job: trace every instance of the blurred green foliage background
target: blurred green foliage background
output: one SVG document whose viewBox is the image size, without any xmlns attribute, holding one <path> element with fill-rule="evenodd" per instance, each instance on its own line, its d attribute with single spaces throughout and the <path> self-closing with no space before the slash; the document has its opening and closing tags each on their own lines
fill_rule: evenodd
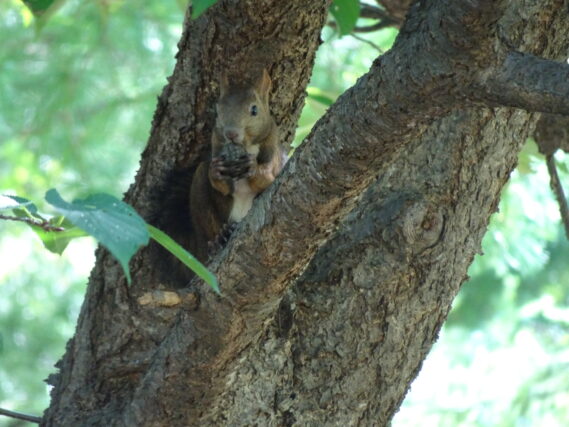
<svg viewBox="0 0 569 427">
<path fill-rule="evenodd" d="M 182 28 L 184 1 L 146 1 L 143 8 L 124 2 L 66 0 L 56 12 L 38 22 L 19 0 L 10 0 L 0 3 L 0 180 L 0 193 L 21 195 L 40 203 L 46 190 L 55 186 L 68 198 L 101 191 L 120 196 L 131 182 L 149 130 L 156 99 L 173 68 L 177 42 Z M 564 426 L 569 425 L 569 245 L 560 226 L 557 206 L 551 194 L 545 164 L 530 140 L 520 156 L 520 164 L 503 194 L 499 213 L 494 215 L 483 244 L 484 256 L 477 257 L 438 341 L 392 425 L 397 426 Z M 23 224 L 0 222 L 0 407 L 38 414 L 49 404 L 48 387 L 42 382 L 52 371 L 73 331 L 93 260 L 94 243 L 89 237 L 73 241 L 61 258 L 44 250 L 38 238 Z M 299 144 L 317 119 L 336 98 L 369 68 L 374 58 L 392 44 L 398 32 L 388 29 L 356 37 L 340 37 L 333 29 L 326 28 L 294 144 Z M 557 154 L 562 183 L 569 189 L 569 156 Z M 0 418 L 0 425 L 20 425 L 6 418 Z"/>
</svg>

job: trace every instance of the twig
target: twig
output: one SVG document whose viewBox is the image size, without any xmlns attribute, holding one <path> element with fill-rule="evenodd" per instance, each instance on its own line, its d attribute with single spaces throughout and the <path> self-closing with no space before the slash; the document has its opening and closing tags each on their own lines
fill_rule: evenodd
<svg viewBox="0 0 569 427">
<path fill-rule="evenodd" d="M 360 6 L 360 17 L 362 18 L 375 19 L 379 21 L 377 23 L 365 26 L 356 26 L 352 29 L 352 33 L 357 33 L 361 32 L 363 33 L 376 31 L 390 27 L 397 27 L 401 24 L 382 9 L 371 5 L 362 3 Z M 337 23 L 333 21 L 329 21 L 326 26 L 336 29 L 337 27 Z"/>
<path fill-rule="evenodd" d="M 383 52 L 385 51 L 378 46 L 378 45 L 371 41 L 363 37 L 359 36 L 356 34 L 353 33 L 349 35 L 353 36 L 352 37 L 360 41 L 368 44 L 375 49 L 381 54 L 385 53 Z"/>
<path fill-rule="evenodd" d="M 39 424 L 42 420 L 42 418 L 40 417 L 30 415 L 17 412 L 11 411 L 1 408 L 0 409 L 0 415 L 3 415 L 9 417 L 26 421 Z"/>
<path fill-rule="evenodd" d="M 358 26 L 354 27 L 353 32 L 364 33 L 376 31 L 393 26 L 393 24 L 389 22 L 383 21 L 381 21 L 377 23 L 372 25 L 366 26 Z"/>
<path fill-rule="evenodd" d="M 352 29 L 352 33 L 356 32 L 360 32 L 364 33 L 376 31 L 392 26 L 392 24 L 385 22 L 381 21 L 377 23 L 367 26 L 357 26 Z M 337 23 L 334 21 L 328 21 L 326 25 L 330 27 L 330 28 L 337 29 L 338 27 Z"/>
<path fill-rule="evenodd" d="M 39 227 L 46 231 L 51 232 L 60 232 L 65 231 L 65 228 L 51 225 L 48 221 L 23 217 L 9 216 L 4 215 L 0 214 L 0 219 L 6 220 L 17 221 L 26 223 L 30 225 Z"/>
<path fill-rule="evenodd" d="M 554 193 L 558 203 L 562 220 L 567 238 L 569 239 L 569 210 L 562 186 L 560 182 L 553 154 L 548 154 L 546 157 L 546 162 L 549 174 L 550 174 L 550 185 Z"/>
<path fill-rule="evenodd" d="M 402 23 L 399 22 L 391 16 L 384 10 L 378 7 L 373 6 L 368 4 L 360 4 L 360 17 L 364 18 L 375 19 L 380 20 L 384 27 L 393 26 L 398 26 Z"/>
</svg>

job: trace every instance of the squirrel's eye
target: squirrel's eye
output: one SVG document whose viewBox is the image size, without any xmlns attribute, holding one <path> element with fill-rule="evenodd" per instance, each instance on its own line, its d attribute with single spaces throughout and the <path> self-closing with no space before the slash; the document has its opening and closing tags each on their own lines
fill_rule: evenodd
<svg viewBox="0 0 569 427">
<path fill-rule="evenodd" d="M 256 116 L 258 113 L 257 107 L 256 105 L 252 105 L 250 111 L 250 112 L 252 116 Z"/>
</svg>

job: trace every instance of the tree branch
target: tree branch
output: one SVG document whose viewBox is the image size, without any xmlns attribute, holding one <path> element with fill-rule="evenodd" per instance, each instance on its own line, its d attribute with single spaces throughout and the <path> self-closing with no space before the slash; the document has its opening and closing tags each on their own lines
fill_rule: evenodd
<svg viewBox="0 0 569 427">
<path fill-rule="evenodd" d="M 569 117 L 565 116 L 549 114 L 542 114 L 536 126 L 534 137 L 541 153 L 545 156 L 548 170 L 550 177 L 550 186 L 557 200 L 563 225 L 568 239 L 569 239 L 569 210 L 563 188 L 558 175 L 554 157 L 554 153 L 559 149 L 569 153 Z"/>
<path fill-rule="evenodd" d="M 428 122 L 445 115 L 462 101 L 453 92 L 455 85 L 448 77 L 455 68 L 448 50 L 462 57 L 465 46 L 479 47 L 481 38 L 490 37 L 487 23 L 497 19 L 495 1 L 459 2 L 450 1 L 426 4 L 409 23 L 412 27 L 421 26 L 419 30 L 406 32 L 393 49 L 374 63 L 370 71 L 351 89 L 347 91 L 317 124 L 309 137 L 296 152 L 277 181 L 263 193 L 238 229 L 228 246 L 210 266 L 219 276 L 223 295 L 221 299 L 209 292 L 204 293 L 197 313 L 181 313 L 179 322 L 163 341 L 150 368 L 136 389 L 131 403 L 125 406 L 124 419 L 129 423 L 136 423 L 153 413 L 160 417 L 160 409 L 166 400 L 173 406 L 177 403 L 156 390 L 178 390 L 184 388 L 191 407 L 179 401 L 178 408 L 192 418 L 201 417 L 208 402 L 227 386 L 227 368 L 260 334 L 269 314 L 274 312 L 292 278 L 300 274 L 317 249 L 330 235 L 338 222 L 354 207 L 361 193 L 373 180 L 378 170 L 391 164 L 398 152 L 426 129 Z M 441 37 L 434 41 L 426 37 L 423 31 L 444 25 L 453 35 L 453 39 Z M 452 48 L 458 39 L 462 49 Z M 205 340 L 209 341 L 207 348 L 198 344 Z M 192 387 L 188 386 L 185 378 L 192 378 Z"/>
<path fill-rule="evenodd" d="M 224 0 L 218 2 L 197 20 L 186 19 L 173 74 L 159 99 L 153 120 L 151 134 L 144 152 L 136 179 L 124 198 L 150 223 L 160 216 L 166 193 L 170 192 L 168 177 L 175 168 L 194 169 L 208 148 L 215 119 L 215 106 L 219 92 L 219 75 L 230 68 L 238 75 L 247 76 L 253 66 L 266 66 L 273 82 L 270 106 L 279 128 L 279 136 L 284 146 L 292 140 L 297 121 L 304 105 L 305 92 L 312 70 L 313 62 L 330 1 L 310 2 L 303 0 L 272 0 L 260 2 L 256 0 Z M 133 269 L 133 286 L 127 286 L 119 265 L 103 250 L 97 250 L 97 263 L 90 280 L 75 335 L 59 365 L 61 374 L 50 376 L 52 403 L 45 416 L 45 425 L 115 424 L 126 403 L 149 390 L 136 391 L 141 382 L 158 385 L 161 380 L 140 377 L 138 373 L 126 375 L 121 374 L 125 359 L 137 365 L 163 351 L 157 348 L 171 328 L 171 314 L 164 314 L 167 308 L 150 309 L 137 303 L 137 298 L 160 287 L 162 279 L 157 273 L 161 258 L 146 248 L 137 254 L 131 262 Z M 146 425 L 164 422 L 162 399 L 176 406 L 181 403 L 187 411 L 200 411 L 197 405 L 186 405 L 191 393 L 182 398 L 171 396 L 175 389 L 154 395 L 148 405 L 130 408 L 124 418 L 140 420 L 131 425 Z M 178 360 L 173 356 L 174 366 L 187 359 L 188 352 Z M 212 335 L 213 342 L 222 338 L 222 331 Z M 195 363 L 208 362 L 198 356 Z M 212 343 L 207 352 L 218 347 Z M 191 338 L 182 345 L 197 341 Z M 191 319 L 181 327 L 193 324 Z M 191 387 L 198 396 L 201 391 Z"/>
<path fill-rule="evenodd" d="M 363 26 L 355 26 L 352 31 L 352 33 L 367 33 L 377 31 L 385 28 L 394 27 L 399 28 L 403 22 L 403 18 L 397 18 L 387 12 L 383 9 L 379 7 L 364 3 L 360 3 L 360 18 L 375 19 L 380 21 L 374 24 Z M 337 28 L 337 23 L 333 21 L 329 21 L 326 25 L 332 28 Z"/>
<path fill-rule="evenodd" d="M 56 226 L 54 226 L 47 221 L 46 220 L 34 219 L 26 217 L 7 216 L 0 213 L 0 219 L 14 221 L 23 222 L 31 226 L 36 226 L 41 228 L 46 231 L 51 232 L 61 232 L 65 231 L 65 228 Z"/>
<path fill-rule="evenodd" d="M 375 19 L 385 21 L 391 21 L 392 19 L 384 10 L 378 7 L 363 3 L 360 3 L 360 17 L 364 18 Z"/>
<path fill-rule="evenodd" d="M 464 85 L 470 87 L 483 68 L 495 64 L 496 22 L 505 3 L 515 12 L 519 2 L 449 1 L 415 3 L 393 49 L 374 63 L 369 73 L 331 107 L 276 181 L 257 201 L 213 266 L 221 282 L 223 298 L 204 290 L 196 308 L 181 310 L 175 324 L 162 321 L 163 308 L 145 310 L 135 299 L 157 284 L 148 279 L 153 270 L 152 257 L 135 258 L 134 286 L 127 288 L 119 266 L 100 250 L 75 335 L 68 348 L 46 417 L 46 425 L 108 424 L 141 425 L 223 425 L 237 420 L 243 424 L 292 425 L 298 415 L 300 425 L 324 425 L 336 414 L 353 419 L 343 425 L 374 423 L 378 413 L 384 421 L 395 411 L 422 357 L 432 343 L 479 244 L 491 211 L 496 209 L 498 192 L 508 177 L 521 142 L 533 126 L 532 115 L 503 108 L 491 112 L 481 107 L 463 114 Z M 177 160 L 192 166 L 207 143 L 216 95 L 215 74 L 233 60 L 247 68 L 253 48 L 262 48 L 269 56 L 275 88 L 271 102 L 285 140 L 290 140 L 301 105 L 320 28 L 326 15 L 320 2 L 234 0 L 220 2 L 198 20 L 186 25 L 175 73 L 159 102 L 151 136 L 137 179 L 126 197 L 147 214 L 161 204 L 151 198 L 157 183 Z M 143 360 L 144 366 L 126 375 L 122 366 Z M 567 33 L 562 25 L 558 25 L 548 44 Z M 542 24 L 523 40 L 544 34 Z M 295 306 L 295 280 L 302 294 Z M 346 259 L 354 248 L 360 260 Z M 368 394 L 353 393 L 362 383 Z M 367 239 L 370 252 L 358 244 Z M 542 2 L 530 12 L 544 11 Z M 441 143 L 425 143 L 426 136 Z M 373 191 L 361 195 L 374 182 Z M 443 289 L 436 299 L 431 292 Z"/>
<path fill-rule="evenodd" d="M 550 177 L 550 185 L 553 192 L 557 200 L 559 206 L 562 223 L 564 227 L 567 238 L 569 240 L 569 209 L 566 198 L 564 194 L 563 188 L 558 175 L 553 154 L 546 155 L 546 162 L 548 170 Z"/>
<path fill-rule="evenodd" d="M 367 33 L 380 30 L 388 27 L 393 26 L 383 21 L 378 22 L 378 23 L 367 26 L 357 26 L 353 28 L 352 33 Z M 337 29 L 338 27 L 337 23 L 334 21 L 328 21 L 326 25 L 330 27 L 330 28 Z"/>
<path fill-rule="evenodd" d="M 351 36 L 357 40 L 367 44 L 377 51 L 379 54 L 383 54 L 385 52 L 379 46 L 370 40 L 367 39 L 356 34 L 351 34 Z"/>
<path fill-rule="evenodd" d="M 407 13 L 412 2 L 412 0 L 376 0 L 376 3 L 385 9 L 386 12 L 391 19 L 396 22 L 398 27 L 402 25 L 404 21 L 405 16 Z"/>
<path fill-rule="evenodd" d="M 396 20 L 391 16 L 384 10 L 378 7 L 367 4 L 363 3 L 365 4 L 361 4 L 360 11 L 360 17 L 364 18 L 373 19 L 377 19 L 379 22 L 375 24 L 367 26 L 361 27 L 356 26 L 354 29 L 355 32 L 370 32 L 379 30 L 384 28 L 391 27 L 399 27 L 402 23 L 402 21 Z"/>
<path fill-rule="evenodd" d="M 38 424 L 42 422 L 42 418 L 40 417 L 30 415 L 22 413 L 12 411 L 1 408 L 0 409 L 0 415 L 2 415 L 13 418 Z"/>
<path fill-rule="evenodd" d="M 450 303 L 466 276 L 467 268 L 480 245 L 490 215 L 496 208 L 501 190 L 517 160 L 517 153 L 529 130 L 521 116 L 527 119 L 532 116 L 525 112 L 515 115 L 513 121 L 507 108 L 497 109 L 494 114 L 476 107 L 434 122 L 420 137 L 397 153 L 393 162 L 382 167 L 377 178 L 364 193 L 354 208 L 335 228 L 335 232 L 318 250 L 303 273 L 287 291 L 262 332 L 262 345 L 254 343 L 239 353 L 239 359 L 247 362 L 231 364 L 230 371 L 260 372 L 270 366 L 271 376 L 236 377 L 225 389 L 225 394 L 210 406 L 247 417 L 246 411 L 238 412 L 256 395 L 270 397 L 273 387 L 276 412 L 295 414 L 297 425 L 323 425 L 332 420 L 339 425 L 386 425 L 403 398 L 406 386 L 415 375 L 431 344 L 424 337 L 433 337 L 446 317 Z M 361 405 L 370 389 L 377 398 L 369 398 L 367 406 Z M 293 358 L 291 364 L 278 364 L 288 358 Z"/>
<path fill-rule="evenodd" d="M 569 115 L 569 64 L 541 58 L 528 54 L 516 52 L 511 52 L 497 70 L 486 70 L 484 80 L 480 86 L 476 88 L 477 92 L 474 96 L 492 105 L 500 105 L 520 108 L 530 111 L 562 114 Z"/>
<path fill-rule="evenodd" d="M 377 23 L 367 26 L 358 26 L 354 27 L 353 32 L 358 33 L 367 33 L 376 31 L 393 26 L 393 24 L 386 21 L 381 21 Z"/>
<path fill-rule="evenodd" d="M 545 155 L 553 154 L 558 148 L 569 154 L 569 116 L 549 114 L 542 114 L 536 125 L 534 133 L 534 137 L 541 153 Z"/>
</svg>

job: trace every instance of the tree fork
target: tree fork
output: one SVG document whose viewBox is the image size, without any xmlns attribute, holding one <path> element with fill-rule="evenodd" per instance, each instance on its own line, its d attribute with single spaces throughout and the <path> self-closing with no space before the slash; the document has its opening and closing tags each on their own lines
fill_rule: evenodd
<svg viewBox="0 0 569 427">
<path fill-rule="evenodd" d="M 390 419 L 435 338 L 480 241 L 523 139 L 532 131 L 533 120 L 530 114 L 510 109 L 489 109 L 472 106 L 469 91 L 485 67 L 495 67 L 503 58 L 492 50 L 496 43 L 496 22 L 502 15 L 495 2 L 448 2 L 419 3 L 412 11 L 393 50 L 374 63 L 373 69 L 333 106 L 288 165 L 286 171 L 260 199 L 214 264 L 222 285 L 222 299 L 204 291 L 199 309 L 168 316 L 169 311 L 139 308 L 135 296 L 153 287 L 151 262 L 142 253 L 133 263 L 135 285 L 128 290 L 115 263 L 100 251 L 74 340 L 70 343 L 44 424 L 69 425 L 107 422 L 114 425 L 212 425 L 227 422 L 308 423 L 312 422 L 385 423 Z M 176 160 L 190 164 L 197 158 L 213 120 L 214 81 L 212 60 L 225 55 L 204 54 L 198 42 L 226 37 L 239 41 L 239 30 L 228 35 L 203 23 L 207 19 L 221 26 L 230 17 L 262 16 L 258 7 L 269 7 L 270 2 L 242 2 L 246 12 L 239 12 L 231 2 L 222 2 L 201 20 L 187 26 L 176 71 L 159 104 L 152 133 L 137 180 L 127 196 L 145 214 L 152 212 L 151 193 Z M 516 40 L 516 50 L 557 60 L 566 47 L 560 34 L 568 34 L 567 18 L 556 12 L 563 6 L 553 1 L 509 4 L 499 28 Z M 285 59 L 275 65 L 277 86 L 273 105 L 286 135 L 291 135 L 300 106 L 286 103 L 289 88 L 298 95 L 298 80 L 291 81 Z M 540 16 L 526 23 L 522 40 L 512 16 L 522 16 L 516 8 L 527 8 L 525 16 Z M 543 19 L 557 31 L 542 44 Z M 271 6 L 287 14 L 290 6 L 275 1 Z M 260 24 L 254 19 L 248 36 L 254 38 Z M 300 73 L 307 78 L 311 55 Z M 189 131 L 181 132 L 185 122 L 193 124 Z"/>
</svg>

